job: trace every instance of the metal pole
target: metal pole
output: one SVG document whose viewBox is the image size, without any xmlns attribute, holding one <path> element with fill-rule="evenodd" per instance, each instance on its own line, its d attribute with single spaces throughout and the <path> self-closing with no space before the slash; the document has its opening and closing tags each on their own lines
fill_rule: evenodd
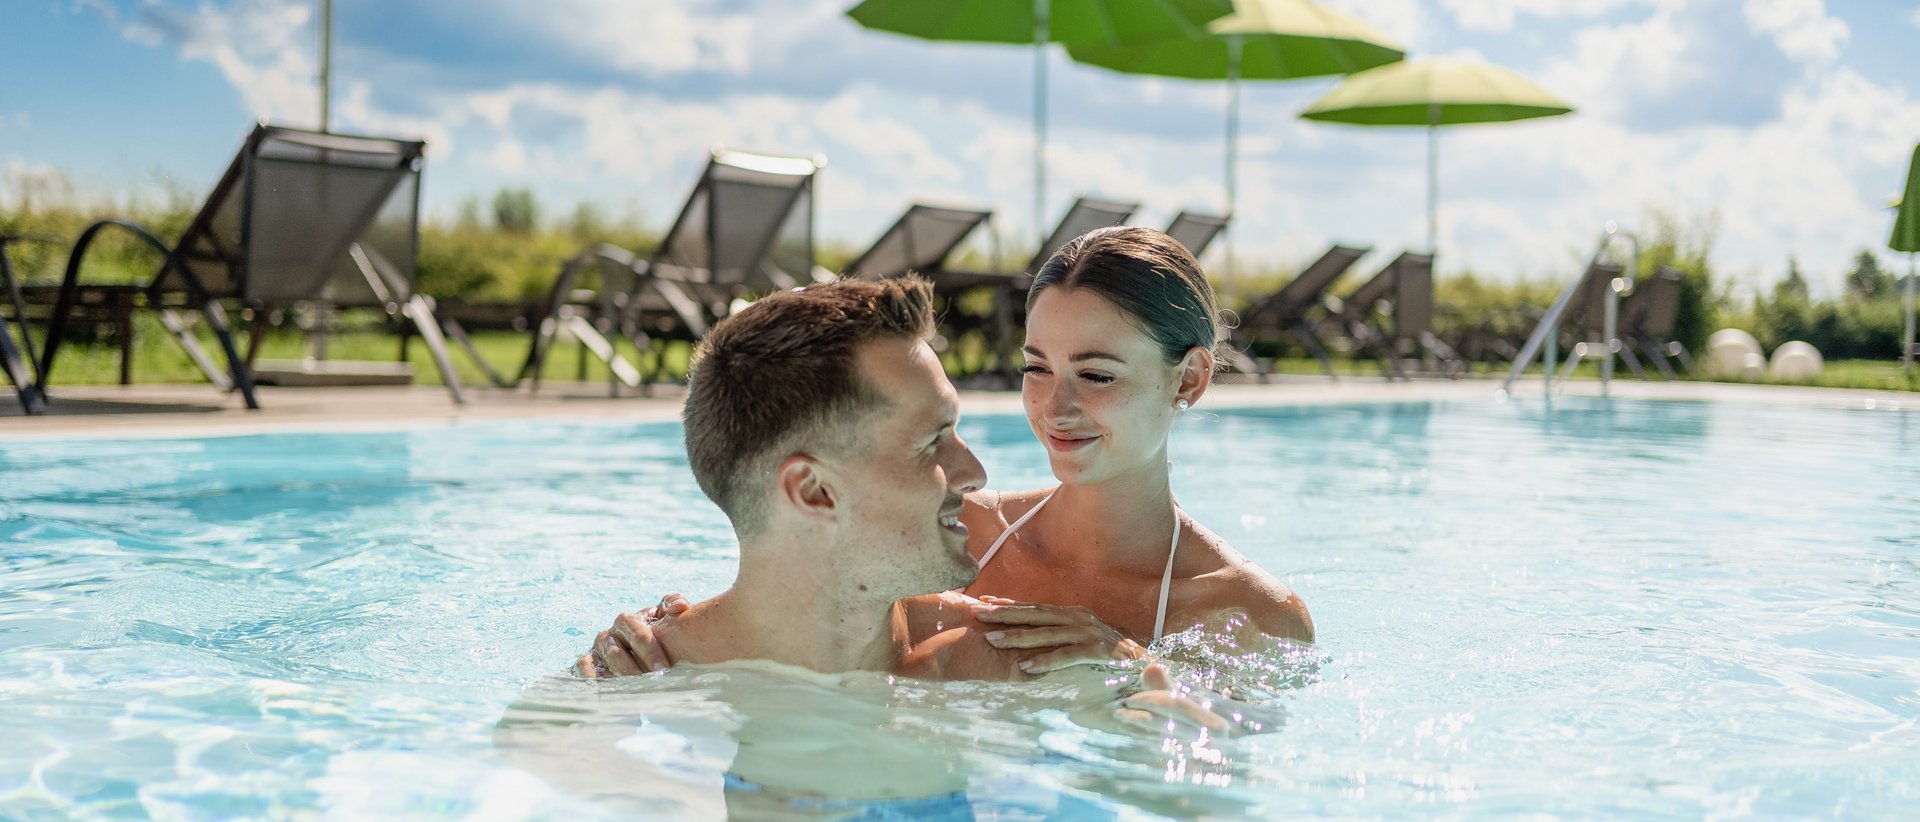
<svg viewBox="0 0 1920 822">
<path fill-rule="evenodd" d="M 1225 276 L 1231 278 L 1234 271 L 1234 247 L 1232 233 L 1232 223 L 1237 205 L 1237 140 L 1239 128 L 1239 80 L 1243 43 L 1242 37 L 1236 35 L 1227 38 L 1228 52 L 1228 88 L 1229 98 L 1227 126 L 1227 147 L 1225 163 L 1227 204 L 1225 216 L 1229 219 L 1224 231 L 1226 261 Z"/>
<path fill-rule="evenodd" d="M 1049 37 L 1050 0 L 1034 0 L 1035 27 L 1034 48 L 1036 85 L 1034 99 L 1035 153 L 1035 182 L 1034 187 L 1035 207 L 1033 221 L 1037 239 L 1035 253 L 1046 240 L 1045 217 L 1046 147 L 1047 93 L 1046 49 Z"/>
<path fill-rule="evenodd" d="M 1429 252 L 1437 258 L 1437 205 L 1438 201 L 1437 186 L 1437 133 L 1437 112 L 1431 112 L 1429 130 L 1429 203 L 1429 241 L 1428 246 Z"/>
<path fill-rule="evenodd" d="M 1901 336 L 1901 371 L 1910 371 L 1914 365 L 1914 254 L 1907 252 L 1907 332 Z"/>
<path fill-rule="evenodd" d="M 320 24 L 321 38 L 319 80 L 320 104 L 319 130 L 323 133 L 330 131 L 330 92 L 331 68 L 332 0 L 321 0 L 321 19 Z"/>
</svg>

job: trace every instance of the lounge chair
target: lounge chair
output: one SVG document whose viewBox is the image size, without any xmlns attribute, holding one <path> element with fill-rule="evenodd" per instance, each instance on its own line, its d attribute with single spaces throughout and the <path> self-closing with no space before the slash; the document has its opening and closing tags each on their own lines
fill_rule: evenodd
<svg viewBox="0 0 1920 822">
<path fill-rule="evenodd" d="M 1241 315 L 1239 324 L 1231 330 L 1228 357 L 1234 367 L 1263 379 L 1271 372 L 1271 363 L 1256 360 L 1246 353 L 1256 341 L 1267 341 L 1291 333 L 1318 359 L 1329 378 L 1336 378 L 1324 345 L 1315 332 L 1310 318 L 1313 311 L 1321 305 L 1324 291 L 1371 249 L 1342 246 L 1336 244 L 1279 290 L 1259 300 Z"/>
<path fill-rule="evenodd" d="M 867 250 L 844 268 L 842 277 L 861 279 L 887 279 L 917 273 L 935 282 L 937 289 L 940 275 L 945 269 L 946 260 L 976 229 L 991 218 L 992 211 L 935 206 L 915 203 L 911 205 Z"/>
<path fill-rule="evenodd" d="M 1421 371 L 1456 377 L 1466 370 L 1466 363 L 1454 350 L 1433 333 L 1432 326 L 1435 309 L 1432 255 L 1404 252 L 1388 266 L 1393 270 L 1392 333 L 1393 349 L 1396 357 L 1404 359 L 1417 356 Z"/>
<path fill-rule="evenodd" d="M 1667 360 L 1674 357 L 1690 373 L 1694 370 L 1691 357 L 1685 346 L 1673 338 L 1683 284 L 1680 273 L 1670 267 L 1662 266 L 1636 286 L 1634 292 L 1622 301 L 1618 323 L 1619 334 L 1624 346 L 1637 347 L 1666 379 L 1674 379 L 1676 374 Z"/>
<path fill-rule="evenodd" d="M 990 368 L 1008 375 L 1013 373 L 1012 364 L 1021 360 L 1018 349 L 1024 323 L 1026 296 L 1034 275 L 1042 265 L 1070 241 L 1094 229 L 1124 224 L 1138 208 L 1138 203 L 1127 203 L 1084 196 L 1077 199 L 1022 270 L 1017 272 L 981 272 L 943 271 L 935 281 L 936 295 L 945 301 L 948 307 L 943 316 L 950 338 L 978 329 L 986 335 L 990 354 L 997 362 Z M 991 314 L 982 316 L 969 315 L 955 310 L 955 300 L 963 294 L 982 287 L 992 289 Z"/>
<path fill-rule="evenodd" d="M 21 344 L 26 350 L 26 357 L 22 358 L 21 353 L 12 340 L 8 318 L 0 317 L 0 369 L 5 371 L 27 415 L 44 414 L 45 407 L 35 383 L 36 379 L 29 370 L 33 360 L 32 341 L 27 329 L 26 310 L 6 246 L 20 238 L 14 235 L 0 234 L 0 280 L 4 280 L 10 303 L 11 319 L 19 321 Z"/>
<path fill-rule="evenodd" d="M 1181 243 L 1197 260 L 1211 244 L 1228 226 L 1230 218 L 1182 210 L 1177 214 L 1165 232 Z"/>
<path fill-rule="evenodd" d="M 1624 269 L 1621 265 L 1593 262 L 1585 272 L 1581 281 L 1563 310 L 1559 331 L 1572 343 L 1562 348 L 1569 353 L 1561 370 L 1561 379 L 1571 376 L 1578 363 L 1587 356 L 1596 356 L 1604 347 L 1606 304 L 1613 280 L 1621 276 Z M 1647 379 L 1646 374 L 1632 348 L 1623 344 L 1618 353 L 1634 374 L 1641 379 Z M 1624 328 L 1616 315 L 1616 336 Z M 1623 299 L 1619 307 L 1624 310 L 1627 301 Z"/>
<path fill-rule="evenodd" d="M 630 279 L 605 263 L 604 247 L 588 247 L 562 270 L 549 294 L 522 377 L 536 376 L 554 335 L 564 323 L 577 332 L 593 324 L 567 323 L 564 308 L 573 302 L 576 277 L 591 258 L 613 287 L 602 286 L 598 328 L 620 328 L 644 352 L 660 337 L 701 338 L 712 324 L 728 315 L 734 302 L 816 282 L 823 273 L 815 271 L 812 240 L 814 180 L 823 160 L 718 149 L 713 151 L 670 230 L 650 256 L 629 265 Z M 608 362 L 618 381 L 639 386 L 643 377 L 615 354 L 610 341 L 582 338 L 589 350 Z M 658 377 L 662 351 L 654 350 L 656 366 L 646 379 Z"/>
<path fill-rule="evenodd" d="M 93 241 L 107 228 L 123 229 L 165 257 L 157 273 L 144 289 L 146 302 L 215 385 L 240 391 L 248 408 L 258 408 L 251 366 L 271 308 L 303 304 L 337 308 L 374 307 L 410 318 L 428 344 L 454 401 L 465 402 L 465 393 L 450 363 L 428 298 L 413 291 L 423 141 L 316 132 L 262 124 L 257 125 L 178 242 L 169 246 L 144 226 L 115 218 L 89 225 L 73 247 L 48 329 L 36 386 L 43 394 L 72 309 L 88 287 L 79 282 L 82 260 Z M 229 299 L 256 310 L 253 343 L 244 359 L 239 354 L 221 301 Z M 225 370 L 216 367 L 189 331 L 183 310 L 200 314 L 213 330 L 228 364 Z"/>
</svg>

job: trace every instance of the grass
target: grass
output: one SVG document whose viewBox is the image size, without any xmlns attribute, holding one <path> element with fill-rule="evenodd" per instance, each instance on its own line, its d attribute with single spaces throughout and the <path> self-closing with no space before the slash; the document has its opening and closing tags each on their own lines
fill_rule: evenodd
<svg viewBox="0 0 1920 822">
<path fill-rule="evenodd" d="M 135 383 L 205 383 L 206 379 L 151 312 L 139 312 L 135 317 L 132 377 Z M 1810 381 L 1788 382 L 1766 380 L 1763 384 L 1920 392 L 1920 368 L 1904 373 L 1896 360 L 1854 360 L 1829 360 L 1820 376 Z M 109 339 L 91 342 L 70 342 L 62 347 L 51 382 L 55 385 L 115 385 L 119 380 L 119 346 Z M 398 336 L 363 317 L 346 319 L 358 325 L 328 337 L 328 359 L 395 361 L 399 354 Z M 609 368 L 570 339 L 562 339 L 549 354 L 542 369 L 542 380 L 605 382 Z M 495 371 L 510 378 L 518 373 L 528 354 L 529 336 L 526 332 L 484 331 L 472 333 L 476 349 Z M 976 333 L 947 344 L 941 358 L 952 374 L 973 373 L 990 364 L 988 344 Z M 307 341 L 298 331 L 275 330 L 262 342 L 260 359 L 299 359 L 307 354 Z M 441 385 L 442 379 L 424 343 L 415 338 L 408 347 L 407 361 L 413 365 L 416 385 Z M 691 350 L 689 343 L 667 343 L 662 366 L 666 379 L 684 379 Z M 487 385 L 487 378 L 461 347 L 448 343 L 459 378 L 470 385 Z M 1378 377 L 1382 372 L 1376 362 L 1362 358 L 1335 357 L 1333 369 L 1340 376 Z M 1319 362 L 1309 357 L 1285 356 L 1273 361 L 1276 374 L 1315 375 L 1323 373 Z M 621 340 L 615 345 L 631 363 L 651 365 L 651 355 L 642 360 L 631 344 Z M 219 363 L 224 363 L 210 332 L 196 330 L 202 345 Z M 1504 376 L 1506 367 L 1475 363 L 1471 373 L 1476 376 Z M 1583 362 L 1576 370 L 1577 377 L 1598 377 L 1597 363 Z M 1622 368 L 1615 372 L 1619 378 L 1632 379 Z M 246 341 L 243 329 L 238 339 L 243 351 Z"/>
<path fill-rule="evenodd" d="M 144 312 L 135 316 L 132 376 L 134 383 L 206 383 L 206 378 L 155 317 Z M 118 384 L 119 378 L 119 345 L 108 342 L 62 345 L 50 382 L 53 386 Z M 399 352 L 398 336 L 381 330 L 363 329 L 334 334 L 328 338 L 328 359 L 396 362 Z M 494 370 L 510 379 L 519 372 L 529 352 L 529 333 L 501 331 L 472 333 L 476 349 Z M 584 378 L 581 363 L 583 347 L 569 339 L 557 343 L 546 358 L 541 373 L 543 380 L 580 380 L 604 382 L 608 377 L 608 366 L 590 355 L 585 357 Z M 297 332 L 272 332 L 261 344 L 259 359 L 300 359 L 308 353 L 305 338 Z M 407 361 L 413 365 L 415 384 L 440 385 L 444 382 L 425 344 L 417 338 L 409 343 Z M 449 341 L 450 356 L 461 380 L 470 385 L 487 385 L 487 377 L 462 348 Z M 668 379 L 683 378 L 692 346 L 678 342 L 666 344 L 663 366 Z M 196 336 L 218 365 L 225 362 L 211 334 L 197 329 Z M 630 362 L 651 364 L 653 359 L 639 360 L 632 345 L 622 342 L 615 345 Z M 238 342 L 243 353 L 247 343 L 243 331 Z"/>
</svg>

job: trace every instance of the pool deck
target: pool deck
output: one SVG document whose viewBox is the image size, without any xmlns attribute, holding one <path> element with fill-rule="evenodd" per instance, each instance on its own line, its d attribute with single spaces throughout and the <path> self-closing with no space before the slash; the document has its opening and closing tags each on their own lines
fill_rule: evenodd
<svg viewBox="0 0 1920 822">
<path fill-rule="evenodd" d="M 246 411 L 237 396 L 206 385 L 91 386 L 55 388 L 48 415 L 26 418 L 10 389 L 0 394 L 0 439 L 95 437 L 195 437 L 312 430 L 379 430 L 511 420 L 540 420 L 648 422 L 677 419 L 685 388 L 673 385 L 655 387 L 652 397 L 629 390 L 613 399 L 604 383 L 546 383 L 539 392 L 477 389 L 466 406 L 454 405 L 445 389 L 435 386 L 333 388 L 260 388 L 261 411 Z M 1349 377 L 1333 382 L 1321 377 L 1275 376 L 1268 383 L 1217 382 L 1201 407 L 1301 405 L 1357 403 L 1500 400 L 1499 380 L 1485 378 L 1390 383 L 1376 378 Z M 1707 383 L 1614 380 L 1612 396 L 1633 399 L 1712 400 L 1843 408 L 1920 410 L 1920 395 L 1898 392 Z M 1019 411 L 1017 392 L 963 390 L 963 405 L 968 414 Z M 1594 397 L 1600 393 L 1598 380 L 1576 380 L 1566 386 L 1564 397 Z M 1514 401 L 1538 401 L 1542 392 L 1537 379 L 1515 384 Z"/>
</svg>

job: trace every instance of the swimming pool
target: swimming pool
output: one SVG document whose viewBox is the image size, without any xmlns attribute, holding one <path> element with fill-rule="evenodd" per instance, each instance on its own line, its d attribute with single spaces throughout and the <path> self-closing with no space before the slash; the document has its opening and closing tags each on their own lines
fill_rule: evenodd
<svg viewBox="0 0 1920 822">
<path fill-rule="evenodd" d="M 379 433 L 274 435 L 182 440 L 0 442 L 0 816 L 521 816 L 702 815 L 737 751 L 727 736 L 821 740 L 808 757 L 855 798 L 890 784 L 934 798 L 922 804 L 801 803 L 799 812 L 1060 817 L 1487 814 L 1897 816 L 1920 797 L 1920 414 L 1900 411 L 1571 399 L 1554 403 L 1448 402 L 1214 411 L 1189 416 L 1175 441 L 1175 483 L 1184 506 L 1303 594 L 1321 637 L 1309 660 L 1173 652 L 1214 662 L 1282 717 L 1269 732 L 1203 750 L 1083 729 L 1069 712 L 1103 697 L 1082 681 L 1016 687 L 861 680 L 827 684 L 754 674 L 608 685 L 550 680 L 614 614 L 671 590 L 708 595 L 731 580 L 730 531 L 692 485 L 674 425 L 495 423 Z M 1041 453 L 1016 417 L 971 417 L 961 427 L 1002 488 L 1047 482 Z M 502 716 L 557 705 L 580 718 L 565 732 L 526 740 L 501 730 Z"/>
</svg>

